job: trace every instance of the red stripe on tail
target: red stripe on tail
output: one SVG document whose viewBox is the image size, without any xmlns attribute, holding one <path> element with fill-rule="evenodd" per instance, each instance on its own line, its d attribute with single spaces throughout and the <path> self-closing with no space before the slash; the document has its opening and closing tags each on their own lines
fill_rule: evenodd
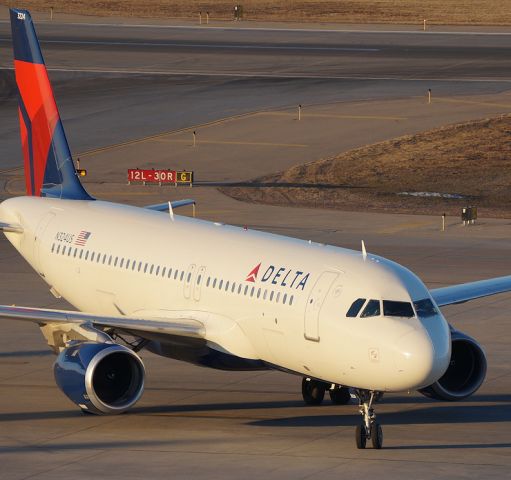
<svg viewBox="0 0 511 480">
<path fill-rule="evenodd" d="M 20 124 L 24 159 L 27 190 L 28 195 L 40 196 L 43 183 L 48 155 L 54 130 L 59 118 L 58 111 L 54 99 L 47 73 L 44 65 L 31 63 L 15 60 L 16 80 L 22 102 L 29 118 L 32 144 L 32 161 L 31 163 L 29 146 L 30 136 L 20 113 Z M 34 191 L 32 191 L 30 174 L 34 180 Z"/>
</svg>

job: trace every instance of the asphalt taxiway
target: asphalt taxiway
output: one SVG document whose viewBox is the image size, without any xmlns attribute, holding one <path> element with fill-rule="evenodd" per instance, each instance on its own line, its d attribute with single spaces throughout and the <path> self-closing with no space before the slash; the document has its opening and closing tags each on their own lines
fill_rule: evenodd
<svg viewBox="0 0 511 480">
<path fill-rule="evenodd" d="M 448 218 L 446 232 L 440 232 L 439 211 L 427 216 L 373 214 L 250 205 L 231 200 L 209 186 L 176 189 L 125 185 L 125 169 L 129 166 L 183 166 L 193 168 L 204 183 L 243 180 L 374 141 L 458 121 L 509 112 L 511 76 L 508 64 L 511 36 L 442 34 L 421 36 L 417 33 L 352 33 L 219 29 L 203 31 L 196 28 L 118 27 L 42 23 L 37 26 L 53 80 L 66 131 L 74 152 L 88 152 L 82 159 L 88 169 L 87 188 L 98 197 L 142 205 L 183 197 L 197 198 L 200 217 L 358 249 L 363 238 L 369 250 L 407 265 L 431 287 L 510 274 L 511 222 L 483 218 L 475 226 L 463 227 L 457 218 Z M 489 359 L 487 380 L 475 396 L 458 403 L 434 402 L 413 392 L 387 395 L 376 410 L 384 427 L 384 450 L 355 450 L 354 425 L 358 422 L 357 405 L 306 407 L 301 403 L 300 378 L 276 372 L 230 373 L 207 370 L 141 352 L 148 374 L 146 393 L 130 413 L 114 417 L 83 416 L 58 390 L 52 376 L 53 358 L 36 326 L 13 322 L 0 322 L 0 479 L 48 478 L 255 478 L 352 478 L 370 475 L 397 478 L 510 478 L 511 375 L 509 361 L 511 295 L 505 294 L 444 309 L 447 319 L 482 343 Z M 65 309 L 3 237 L 0 241 L 0 303 Z M 4 87 L 0 107 L 2 198 L 21 192 L 20 171 L 11 169 L 21 164 L 15 98 L 10 70 L 0 70 Z M 10 66 L 9 25 L 0 23 L 1 66 Z M 192 129 L 199 129 L 199 147 L 190 146 Z M 296 104 L 307 105 L 300 123 L 296 118 Z M 432 87 L 435 102 L 427 104 L 423 93 Z"/>
</svg>

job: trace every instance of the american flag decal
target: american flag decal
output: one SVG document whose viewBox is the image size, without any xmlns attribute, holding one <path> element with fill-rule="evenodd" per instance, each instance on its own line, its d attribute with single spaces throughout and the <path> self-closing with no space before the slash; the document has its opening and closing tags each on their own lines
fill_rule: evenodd
<svg viewBox="0 0 511 480">
<path fill-rule="evenodd" d="M 74 243 L 76 245 L 80 246 L 84 246 L 91 235 L 91 232 L 85 231 L 80 231 Z"/>
</svg>

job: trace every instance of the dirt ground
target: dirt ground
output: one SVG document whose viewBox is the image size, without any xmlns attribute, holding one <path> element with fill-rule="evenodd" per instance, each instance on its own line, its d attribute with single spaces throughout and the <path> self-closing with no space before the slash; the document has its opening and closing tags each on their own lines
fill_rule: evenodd
<svg viewBox="0 0 511 480">
<path fill-rule="evenodd" d="M 222 192 L 239 200 L 278 205 L 305 206 L 353 210 L 429 214 L 458 214 L 462 206 L 475 205 L 487 217 L 511 218 L 511 115 L 448 126 L 412 136 L 405 136 L 346 152 L 333 157 L 293 167 L 288 170 L 256 179 L 249 185 L 222 188 Z"/>
<path fill-rule="evenodd" d="M 476 25 L 511 25 L 511 1 L 505 0 L 331 0 L 238 0 L 243 7 L 243 16 L 245 20 L 356 23 L 386 23 L 422 25 L 423 20 L 427 19 L 429 24 Z M 197 18 L 199 11 L 209 12 L 211 20 L 232 19 L 235 1 L 164 0 L 9 0 L 0 0 L 0 4 L 40 11 L 48 11 L 53 6 L 55 14 L 64 13 L 105 16 L 187 18 Z"/>
</svg>

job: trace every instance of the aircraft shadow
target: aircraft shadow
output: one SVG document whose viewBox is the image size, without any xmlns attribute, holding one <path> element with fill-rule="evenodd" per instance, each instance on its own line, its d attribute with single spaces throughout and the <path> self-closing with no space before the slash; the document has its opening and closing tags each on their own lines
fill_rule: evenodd
<svg viewBox="0 0 511 480">
<path fill-rule="evenodd" d="M 511 421 L 511 410 L 510 405 L 501 404 L 497 405 L 466 405 L 457 403 L 452 405 L 439 404 L 435 406 L 427 406 L 411 410 L 386 413 L 377 410 L 378 417 L 382 424 L 388 425 L 433 424 L 451 424 L 498 423 Z M 258 420 L 250 422 L 251 425 L 270 427 L 317 427 L 350 426 L 354 425 L 354 419 L 358 419 L 358 415 L 354 412 L 350 414 L 337 414 L 302 416 Z"/>
<path fill-rule="evenodd" d="M 238 402 L 141 406 L 130 409 L 125 415 L 151 415 L 208 413 L 257 410 L 288 409 L 294 414 L 298 408 L 304 415 L 249 421 L 248 425 L 272 427 L 314 427 L 353 426 L 358 418 L 357 407 L 355 403 L 344 406 L 336 406 L 326 401 L 324 405 L 315 407 L 306 407 L 302 400 Z M 446 403 L 423 398 L 396 397 L 384 398 L 384 405 L 401 404 L 419 404 L 421 407 L 410 410 L 385 413 L 377 410 L 378 416 L 384 424 L 428 424 L 443 423 L 447 424 L 466 423 L 511 422 L 511 395 L 505 394 L 475 396 L 465 402 Z M 47 411 L 0 413 L 0 423 L 5 422 L 71 418 L 98 418 L 85 416 L 76 408 L 62 411 Z M 474 403 L 484 403 L 481 405 L 474 405 Z M 487 403 L 498 403 L 492 406 Z"/>
<path fill-rule="evenodd" d="M 50 356 L 55 355 L 48 349 L 43 350 L 20 351 L 0 352 L 0 358 L 12 358 L 40 356 Z"/>
</svg>

